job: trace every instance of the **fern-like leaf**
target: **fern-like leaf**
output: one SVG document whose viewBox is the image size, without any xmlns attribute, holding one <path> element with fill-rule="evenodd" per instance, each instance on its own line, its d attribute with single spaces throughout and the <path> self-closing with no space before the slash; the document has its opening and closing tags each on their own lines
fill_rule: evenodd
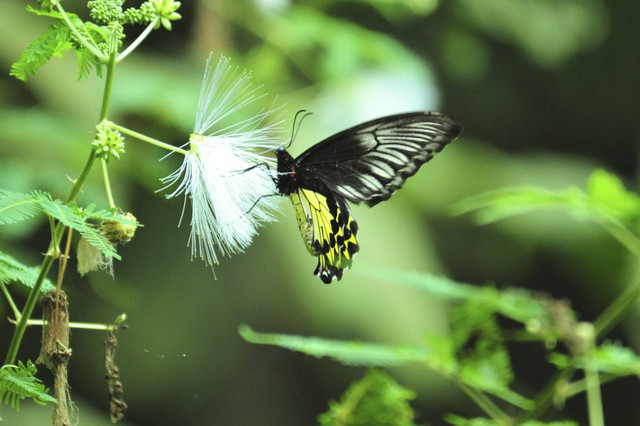
<svg viewBox="0 0 640 426">
<path fill-rule="evenodd" d="M 319 424 L 325 426 L 350 425 L 406 426 L 414 426 L 414 413 L 409 403 L 416 396 L 413 390 L 400 386 L 391 376 L 382 371 L 373 369 L 361 380 L 352 384 L 342 396 L 340 401 L 333 401 L 329 403 L 330 408 L 328 412 L 318 416 Z"/>
<path fill-rule="evenodd" d="M 28 360 L 26 367 L 20 360 L 17 365 L 6 365 L 0 368 L 0 400 L 4 400 L 4 403 L 19 411 L 20 405 L 20 401 L 29 398 L 40 405 L 44 405 L 48 402 L 56 403 L 58 401 L 47 393 L 48 390 L 36 376 L 37 370 L 34 364 Z"/>
<path fill-rule="evenodd" d="M 10 224 L 22 221 L 33 217 L 41 212 L 40 201 L 42 193 L 35 191 L 29 194 L 24 194 L 0 189 L 0 225 Z"/>
<path fill-rule="evenodd" d="M 416 362 L 430 362 L 430 354 L 426 349 L 409 345 L 387 345 L 357 341 L 339 341 L 320 338 L 281 334 L 259 333 L 254 331 L 249 327 L 245 325 L 239 327 L 239 334 L 247 341 L 251 343 L 273 345 L 300 352 L 319 358 L 328 357 L 347 365 L 378 367 L 398 366 Z"/>
<path fill-rule="evenodd" d="M 444 420 L 450 424 L 457 426 L 497 426 L 499 423 L 495 420 L 484 418 L 474 418 L 468 419 L 452 414 L 448 414 L 444 416 Z M 579 426 L 578 422 L 570 421 L 558 421 L 544 422 L 532 420 L 523 423 L 519 423 L 520 426 Z"/>
<path fill-rule="evenodd" d="M 87 242 L 102 252 L 105 256 L 120 259 L 114 247 L 88 220 L 93 219 L 101 219 L 118 221 L 124 223 L 138 226 L 137 222 L 118 216 L 111 212 L 99 211 L 89 215 L 72 203 L 64 204 L 59 200 L 54 200 L 48 192 L 34 191 L 29 194 L 16 193 L 0 189 L 0 225 L 9 224 L 28 219 L 42 212 L 79 232 Z"/>
<path fill-rule="evenodd" d="M 30 267 L 23 264 L 7 254 L 0 252 L 0 282 L 4 283 L 17 282 L 24 285 L 29 288 L 33 288 L 39 273 L 39 268 L 35 267 Z M 56 288 L 50 280 L 45 278 L 41 288 L 42 293 L 45 293 Z"/>
<path fill-rule="evenodd" d="M 39 68 L 55 56 L 60 57 L 65 51 L 74 49 L 77 55 L 79 72 L 78 78 L 86 77 L 95 66 L 97 76 L 101 77 L 103 64 L 88 50 L 75 41 L 75 37 L 66 22 L 62 21 L 51 25 L 37 39 L 32 42 L 11 67 L 10 75 L 24 81 L 35 75 Z M 108 38 L 108 29 L 90 22 L 84 23 L 76 14 L 66 13 L 69 19 L 74 27 L 86 38 L 92 40 L 95 46 L 104 46 Z M 27 11 L 41 16 L 45 16 L 56 19 L 63 19 L 62 15 L 56 11 L 38 10 L 28 6 Z"/>
<path fill-rule="evenodd" d="M 24 52 L 20 56 L 18 60 L 11 66 L 10 75 L 24 81 L 35 75 L 39 68 L 47 62 L 54 56 L 61 57 L 62 53 L 67 50 L 72 49 L 72 44 L 70 40 L 71 33 L 68 27 L 62 22 L 58 22 L 48 27 L 38 38 L 31 42 Z"/>
<path fill-rule="evenodd" d="M 66 226 L 78 231 L 87 242 L 102 252 L 106 256 L 121 259 L 115 249 L 107 239 L 97 231 L 95 227 L 86 221 L 86 217 L 80 212 L 78 208 L 73 205 L 65 205 L 59 200 L 54 200 L 49 198 L 45 200 L 41 200 L 40 204 L 43 211 L 48 215 L 58 220 Z"/>
</svg>

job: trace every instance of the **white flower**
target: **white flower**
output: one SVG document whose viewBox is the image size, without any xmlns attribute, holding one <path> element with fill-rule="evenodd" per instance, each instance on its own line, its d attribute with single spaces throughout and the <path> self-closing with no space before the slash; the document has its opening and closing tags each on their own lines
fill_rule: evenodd
<svg viewBox="0 0 640 426">
<path fill-rule="evenodd" d="M 274 220 L 276 197 L 271 196 L 277 191 L 274 182 L 275 166 L 273 157 L 265 157 L 264 153 L 273 151 L 278 144 L 276 137 L 276 125 L 263 123 L 275 111 L 270 109 L 222 126 L 221 123 L 236 117 L 244 107 L 264 96 L 258 94 L 259 87 L 252 86 L 250 74 L 231 67 L 227 58 L 221 57 L 216 66 L 211 65 L 212 55 L 210 55 L 206 66 L 193 133 L 190 138 L 188 151 L 180 168 L 162 180 L 167 186 L 178 185 L 168 198 L 184 195 L 191 200 L 191 232 L 189 242 L 193 256 L 199 257 L 210 265 L 218 262 L 218 254 L 229 255 L 243 251 L 257 234 L 256 227 L 265 222 Z"/>
</svg>

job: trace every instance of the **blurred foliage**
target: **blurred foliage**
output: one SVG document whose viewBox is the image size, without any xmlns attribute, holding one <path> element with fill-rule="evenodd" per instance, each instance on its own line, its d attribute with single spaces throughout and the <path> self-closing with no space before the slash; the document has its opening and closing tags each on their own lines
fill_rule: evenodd
<svg viewBox="0 0 640 426">
<path fill-rule="evenodd" d="M 600 395 L 600 383 L 637 375 L 640 358 L 632 349 L 607 342 L 597 346 L 595 340 L 602 340 L 611 329 L 626 317 L 640 295 L 640 281 L 636 281 L 600 314 L 593 323 L 578 322 L 568 303 L 520 289 L 497 290 L 493 287 L 480 287 L 455 282 L 446 278 L 419 274 L 406 274 L 373 269 L 369 273 L 373 279 L 385 279 L 390 283 L 400 283 L 426 291 L 437 300 L 457 304 L 450 309 L 447 336 L 428 335 L 421 345 L 392 345 L 353 341 L 336 341 L 320 338 L 255 332 L 245 325 L 238 332 L 248 342 L 273 345 L 318 357 L 328 357 L 350 366 L 386 367 L 416 364 L 432 369 L 452 380 L 484 410 L 491 420 L 474 419 L 466 420 L 457 416 L 444 416 L 447 421 L 457 425 L 496 424 L 538 424 L 528 420 L 546 412 L 552 400 L 557 407 L 563 405 L 567 399 L 586 390 L 590 425 L 604 425 Z M 485 223 L 519 214 L 556 207 L 564 209 L 602 224 L 607 231 L 621 242 L 636 258 L 640 258 L 637 218 L 640 213 L 636 194 L 628 193 L 616 177 L 597 169 L 589 180 L 589 195 L 576 190 L 556 194 L 533 187 L 503 190 L 479 195 L 459 203 L 458 212 L 478 211 Z M 533 399 L 511 390 L 514 379 L 514 370 L 506 344 L 508 340 L 523 343 L 542 342 L 549 360 L 559 368 Z M 484 394 L 489 394 L 522 410 L 517 414 L 507 414 L 514 409 L 503 410 Z M 499 316 L 520 324 L 520 328 L 500 326 Z M 571 380 L 576 368 L 585 370 L 585 379 Z M 341 424 L 360 424 L 357 416 L 343 418 Z M 382 412 L 387 405 L 380 403 L 375 407 Z M 569 353 L 557 353 L 558 348 Z"/>
<path fill-rule="evenodd" d="M 414 414 L 409 404 L 410 400 L 415 398 L 414 392 L 401 386 L 389 375 L 379 370 L 369 370 L 365 377 L 359 381 L 352 384 L 348 390 L 344 393 L 340 401 L 333 401 L 329 403 L 330 408 L 329 412 L 321 414 L 318 419 L 320 425 L 353 425 L 408 426 L 414 425 Z"/>
<path fill-rule="evenodd" d="M 374 209 L 352 208 L 360 227 L 361 252 L 342 282 L 327 287 L 319 285 L 285 199 L 280 222 L 269 226 L 244 255 L 222 260 L 214 281 L 208 268 L 190 261 L 186 244 L 188 229 L 176 229 L 182 204 L 161 201 L 158 179 L 174 170 L 176 158 L 158 160 L 162 153 L 152 147 L 128 141 L 126 156 L 109 166 L 117 205 L 134 213 L 144 225 L 115 266 L 115 280 L 96 272 L 83 279 L 69 275 L 67 285 L 72 320 L 102 321 L 127 310 L 130 328 L 121 333 L 118 357 L 130 424 L 308 424 L 362 372 L 244 342 L 235 334 L 238 323 L 286 333 L 398 344 L 423 342 L 424 336 L 448 330 L 447 305 L 432 291 L 431 298 L 417 297 L 415 287 L 391 287 L 364 273 L 372 265 L 439 273 L 469 282 L 525 287 L 569 299 L 582 318 L 593 319 L 636 272 L 636 261 L 608 234 L 553 211 L 517 216 L 476 229 L 466 217 L 448 218 L 448 206 L 470 195 L 507 186 L 538 186 L 552 192 L 582 185 L 594 169 L 601 167 L 621 176 L 628 188 L 636 188 L 640 105 L 639 68 L 634 52 L 640 35 L 637 19 L 640 3 L 587 0 L 390 1 L 386 0 L 240 1 L 201 0 L 181 3 L 182 21 L 174 22 L 171 33 L 158 33 L 119 66 L 115 77 L 110 119 L 176 146 L 186 142 L 193 122 L 203 67 L 209 51 L 224 54 L 253 72 L 254 80 L 261 83 L 287 110 L 283 117 L 290 121 L 298 109 L 312 110 L 291 150 L 293 154 L 346 127 L 379 115 L 434 108 L 453 114 L 465 127 L 465 134 L 409 182 L 391 201 Z M 78 82 L 75 57 L 53 58 L 26 85 L 9 76 L 10 65 L 52 22 L 25 12 L 25 2 L 12 0 L 3 3 L 0 56 L 5 72 L 0 78 L 0 188 L 25 194 L 37 188 L 62 198 L 86 159 L 99 114 L 103 80 L 90 76 Z M 471 418 L 481 415 L 467 397 L 438 376 L 409 366 L 392 369 L 399 382 L 416 390 L 416 422 L 439 424 L 445 411 Z M 95 385 L 102 377 L 102 336 L 74 330 L 71 370 L 72 395 L 82 401 L 81 423 L 100 424 L 94 412 L 106 413 L 105 389 Z M 47 244 L 48 224 L 35 218 L 0 230 L 0 249 L 26 264 L 37 264 Z M 607 423 L 632 426 L 640 421 L 640 408 L 628 402 L 638 383 L 624 380 L 607 385 L 603 403 Z M 537 388 L 548 365 L 532 362 L 535 351 L 506 347 L 516 369 L 515 389 Z M 603 180 L 584 191 L 593 203 L 619 212 L 632 211 L 634 194 L 610 204 L 606 199 L 618 190 Z M 99 175 L 94 173 L 79 198 L 79 206 L 94 201 L 99 209 L 108 207 Z M 639 344 L 636 318 L 615 329 L 612 337 L 637 348 Z M 565 404 L 561 416 L 586 423 L 584 405 L 576 397 Z M 24 402 L 19 418 L 3 412 L 4 420 L 37 418 L 40 407 Z M 65 8 L 86 19 L 85 0 L 65 0 Z M 11 326 L 1 327 L 2 342 L 10 339 Z M 24 357 L 39 353 L 36 345 L 24 348 Z M 34 343 L 40 330 L 28 330 Z M 132 42 L 133 32 L 122 43 Z"/>
</svg>

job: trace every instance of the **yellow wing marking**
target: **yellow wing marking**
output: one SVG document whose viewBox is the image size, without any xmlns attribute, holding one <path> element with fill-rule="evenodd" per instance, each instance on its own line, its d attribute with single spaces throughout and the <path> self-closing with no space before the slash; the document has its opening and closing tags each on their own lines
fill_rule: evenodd
<svg viewBox="0 0 640 426">
<path fill-rule="evenodd" d="M 296 214 L 301 235 L 309 252 L 318 257 L 318 265 L 315 272 L 326 283 L 330 283 L 334 278 L 341 279 L 343 269 L 351 267 L 353 257 L 358 250 L 358 245 L 356 237 L 357 225 L 351 216 L 347 204 L 342 200 L 336 200 L 333 196 L 327 197 L 314 191 L 305 189 L 300 189 L 290 195 Z"/>
</svg>

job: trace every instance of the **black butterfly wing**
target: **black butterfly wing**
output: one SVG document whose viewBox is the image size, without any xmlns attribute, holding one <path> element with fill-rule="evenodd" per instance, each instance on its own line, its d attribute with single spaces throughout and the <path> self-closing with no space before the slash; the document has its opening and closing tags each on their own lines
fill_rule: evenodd
<svg viewBox="0 0 640 426">
<path fill-rule="evenodd" d="M 461 134 L 463 127 L 451 117 L 437 112 L 418 112 L 384 117 L 361 124 L 334 135 L 315 145 L 295 159 L 297 174 L 311 175 L 320 179 L 330 190 L 355 203 L 363 202 L 371 206 L 388 199 L 407 179 L 415 174 L 421 165 L 428 161 L 449 143 Z"/>
</svg>

